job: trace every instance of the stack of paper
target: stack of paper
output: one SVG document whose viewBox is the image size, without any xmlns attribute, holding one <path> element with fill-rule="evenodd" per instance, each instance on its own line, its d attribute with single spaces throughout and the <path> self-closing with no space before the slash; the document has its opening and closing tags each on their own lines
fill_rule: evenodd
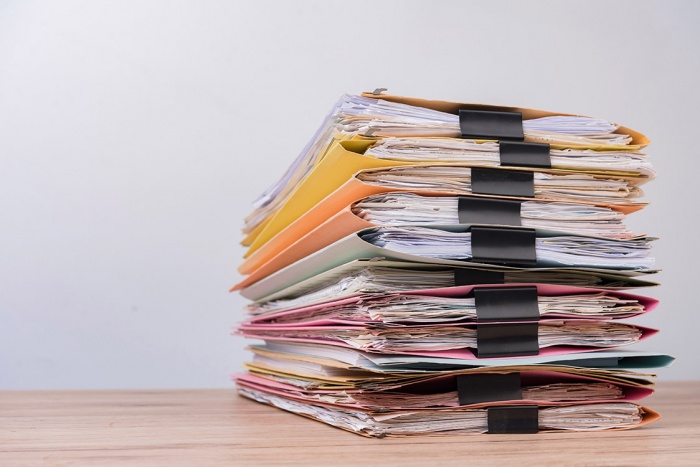
<svg viewBox="0 0 700 467">
<path fill-rule="evenodd" d="M 243 227 L 248 250 L 239 271 L 246 277 L 233 288 L 252 301 L 235 332 L 263 342 L 249 347 L 253 354 L 246 373 L 235 375 L 240 395 L 366 436 L 391 436 L 610 430 L 633 428 L 655 420 L 660 415 L 638 403 L 652 392 L 654 369 L 672 364 L 672 356 L 623 349 L 657 332 L 625 320 L 653 311 L 656 300 L 626 290 L 656 285 L 638 276 L 655 272 L 651 248 L 654 237 L 629 231 L 624 217 L 645 207 L 641 186 L 656 175 L 643 149 L 649 140 L 634 130 L 600 119 L 538 110 L 443 102 L 367 93 L 342 96 L 307 146 L 277 184 L 263 193 Z"/>
</svg>

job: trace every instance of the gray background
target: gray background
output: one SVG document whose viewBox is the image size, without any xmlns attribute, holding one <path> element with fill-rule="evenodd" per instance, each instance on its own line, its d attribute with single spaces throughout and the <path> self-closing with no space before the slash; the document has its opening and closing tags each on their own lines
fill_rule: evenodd
<svg viewBox="0 0 700 467">
<path fill-rule="evenodd" d="M 230 386 L 229 374 L 238 370 L 246 357 L 244 340 L 229 336 L 230 326 L 242 317 L 243 299 L 226 291 L 238 278 L 235 269 L 242 254 L 239 229 L 253 199 L 282 174 L 341 93 L 388 87 L 391 93 L 431 98 L 522 106 L 579 113 L 610 119 L 647 133 L 653 142 L 649 149 L 660 178 L 645 189 L 653 205 L 628 220 L 633 229 L 662 237 L 655 247 L 662 285 L 649 293 L 663 301 L 657 312 L 636 322 L 663 329 L 660 334 L 638 347 L 676 354 L 676 366 L 660 372 L 663 379 L 698 379 L 697 346 L 700 324 L 697 295 L 698 238 L 697 205 L 700 57 L 700 2 L 660 1 L 400 1 L 319 1 L 239 2 L 215 1 L 0 2 L 0 388 L 145 388 Z"/>
</svg>

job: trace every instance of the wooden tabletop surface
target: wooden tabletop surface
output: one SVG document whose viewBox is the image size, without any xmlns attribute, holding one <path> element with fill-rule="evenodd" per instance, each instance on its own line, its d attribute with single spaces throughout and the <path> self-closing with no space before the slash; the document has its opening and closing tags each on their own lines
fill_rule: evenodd
<svg viewBox="0 0 700 467">
<path fill-rule="evenodd" d="M 34 391 L 0 392 L 0 466 L 45 464 L 52 465 L 253 465 L 429 465 L 490 465 L 507 467 L 525 465 L 691 465 L 700 466 L 700 382 L 659 383 L 656 394 L 643 402 L 662 413 L 662 419 L 644 428 L 618 432 L 463 436 L 438 438 L 369 439 L 238 397 L 233 388 L 228 390 Z"/>
</svg>

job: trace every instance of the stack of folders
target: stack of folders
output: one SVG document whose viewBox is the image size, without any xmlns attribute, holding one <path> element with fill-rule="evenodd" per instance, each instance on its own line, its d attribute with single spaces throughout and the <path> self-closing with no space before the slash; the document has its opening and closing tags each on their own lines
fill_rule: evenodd
<svg viewBox="0 0 700 467">
<path fill-rule="evenodd" d="M 654 370 L 672 364 L 672 356 L 625 349 L 658 331 L 627 321 L 655 309 L 656 300 L 627 291 L 657 285 L 638 276 L 655 272 L 650 237 L 627 230 L 624 217 L 643 208 L 641 186 L 656 176 L 643 149 L 649 140 L 634 130 L 597 118 L 537 110 L 425 100 L 388 95 L 377 92 L 342 96 L 282 179 L 263 194 L 245 222 L 247 252 L 239 270 L 246 278 L 232 288 L 252 301 L 236 333 L 259 341 L 249 348 L 253 355 L 245 374 L 234 375 L 240 395 L 368 437 L 615 430 L 639 427 L 660 417 L 639 402 L 652 393 Z"/>
</svg>

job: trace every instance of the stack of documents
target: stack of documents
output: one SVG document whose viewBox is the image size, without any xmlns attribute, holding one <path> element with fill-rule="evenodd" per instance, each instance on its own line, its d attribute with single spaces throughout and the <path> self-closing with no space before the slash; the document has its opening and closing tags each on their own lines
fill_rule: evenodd
<svg viewBox="0 0 700 467">
<path fill-rule="evenodd" d="M 608 121 L 584 116 L 520 108 L 444 102 L 387 95 L 379 91 L 341 97 L 314 136 L 278 182 L 260 197 L 244 225 L 246 253 L 239 270 L 246 277 L 232 288 L 251 300 L 236 333 L 255 340 L 246 373 L 234 375 L 240 395 L 362 435 L 376 437 L 629 429 L 654 421 L 659 415 L 639 402 L 653 392 L 654 370 L 671 364 L 674 357 L 626 348 L 658 332 L 628 320 L 652 311 L 658 301 L 628 291 L 657 285 L 639 276 L 656 272 L 651 250 L 654 237 L 629 231 L 624 218 L 644 208 L 642 186 L 656 175 L 643 148 L 650 142 L 643 134 Z"/>
</svg>

